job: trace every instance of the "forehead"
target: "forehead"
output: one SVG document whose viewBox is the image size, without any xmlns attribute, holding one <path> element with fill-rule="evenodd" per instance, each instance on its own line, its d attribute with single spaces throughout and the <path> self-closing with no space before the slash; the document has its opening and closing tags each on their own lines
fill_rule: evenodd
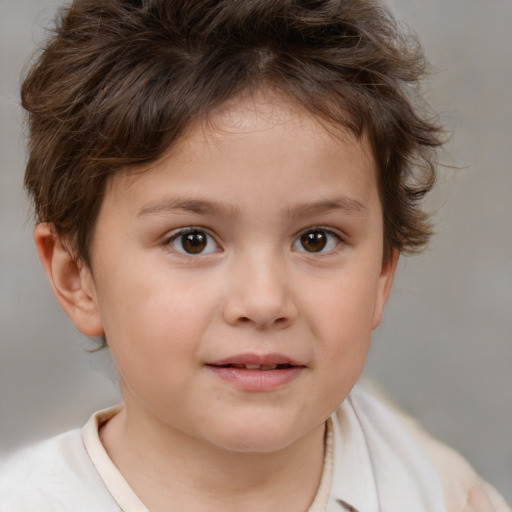
<svg viewBox="0 0 512 512">
<path fill-rule="evenodd" d="M 235 135 L 239 136 L 256 135 L 260 132 L 264 132 L 271 128 L 277 133 L 282 132 L 292 135 L 293 131 L 309 132 L 309 137 L 317 143 L 324 141 L 326 148 L 333 147 L 338 143 L 347 144 L 360 144 L 367 158 L 371 158 L 371 150 L 366 136 L 358 138 L 344 126 L 335 124 L 314 114 L 284 93 L 269 89 L 256 89 L 255 91 L 245 92 L 230 99 L 214 109 L 203 119 L 191 124 L 182 140 L 196 140 L 200 139 L 213 141 L 220 136 Z"/>
<path fill-rule="evenodd" d="M 376 170 L 366 137 L 357 138 L 350 130 L 323 121 L 281 94 L 261 92 L 235 97 L 209 113 L 207 117 L 191 124 L 179 140 L 174 143 L 160 160 L 140 168 L 119 173 L 110 181 L 107 194 L 134 204 L 146 194 L 149 202 L 150 195 L 162 189 L 162 194 L 167 194 L 166 185 L 172 182 L 174 188 L 192 196 L 197 193 L 209 196 L 222 195 L 226 200 L 230 194 L 221 188 L 226 185 L 244 195 L 247 206 L 253 201 L 268 207 L 269 189 L 281 188 L 282 199 L 286 199 L 286 191 L 295 194 L 297 201 L 306 200 L 316 190 L 318 200 L 323 195 L 328 197 L 332 186 L 350 176 L 353 192 L 361 197 L 353 199 L 364 202 L 368 191 L 376 186 Z M 245 187 L 248 181 L 253 181 L 253 187 Z"/>
</svg>

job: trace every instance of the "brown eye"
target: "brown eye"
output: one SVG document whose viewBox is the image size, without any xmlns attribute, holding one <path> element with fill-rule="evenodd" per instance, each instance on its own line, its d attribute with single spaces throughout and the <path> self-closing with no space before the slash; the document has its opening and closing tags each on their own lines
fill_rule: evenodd
<svg viewBox="0 0 512 512">
<path fill-rule="evenodd" d="M 220 249 L 213 237 L 202 230 L 196 229 L 190 229 L 185 231 L 181 230 L 172 236 L 167 243 L 170 246 L 176 251 L 183 254 L 196 255 L 206 254 L 220 251 Z"/>
<path fill-rule="evenodd" d="M 197 231 L 198 232 L 193 232 L 182 235 L 181 240 L 181 244 L 185 252 L 192 254 L 198 254 L 204 251 L 207 245 L 207 238 L 205 234 L 201 232 Z"/>
<path fill-rule="evenodd" d="M 337 234 L 326 229 L 314 228 L 303 232 L 293 244 L 293 250 L 300 252 L 315 253 L 323 253 L 328 252 L 336 248 L 341 241 L 340 237 Z"/>
<path fill-rule="evenodd" d="M 300 238 L 301 244 L 304 249 L 308 252 L 321 252 L 325 247 L 327 243 L 327 237 L 325 232 L 319 231 L 312 231 L 303 234 Z"/>
</svg>

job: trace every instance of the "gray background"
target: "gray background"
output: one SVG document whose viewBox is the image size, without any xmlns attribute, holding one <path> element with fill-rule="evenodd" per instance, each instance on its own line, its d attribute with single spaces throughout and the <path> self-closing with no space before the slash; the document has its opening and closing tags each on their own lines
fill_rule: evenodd
<svg viewBox="0 0 512 512">
<path fill-rule="evenodd" d="M 441 158 L 444 163 L 459 169 L 440 168 L 440 185 L 428 205 L 435 213 L 438 233 L 428 250 L 420 256 L 402 259 L 396 284 L 383 325 L 375 335 L 366 373 L 437 436 L 454 446 L 512 502 L 512 143 L 512 29 L 512 0 L 389 0 L 397 15 L 419 34 L 436 72 L 427 85 L 427 98 L 454 134 Z M 87 354 L 93 343 L 77 334 L 53 298 L 32 245 L 30 212 L 21 188 L 24 160 L 23 140 L 18 95 L 20 69 L 54 14 L 53 7 L 61 2 L 45 0 L 0 0 L 0 343 L 0 446 L 5 450 L 82 424 L 93 410 L 118 400 L 113 368 L 107 353 Z"/>
</svg>

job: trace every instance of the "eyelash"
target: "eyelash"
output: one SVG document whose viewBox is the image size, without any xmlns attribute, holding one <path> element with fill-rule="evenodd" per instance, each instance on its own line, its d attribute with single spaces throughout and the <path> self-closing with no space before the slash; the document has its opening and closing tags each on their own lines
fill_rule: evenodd
<svg viewBox="0 0 512 512">
<path fill-rule="evenodd" d="M 222 249 L 213 236 L 205 229 L 200 227 L 192 226 L 191 227 L 183 228 L 173 231 L 164 241 L 162 245 L 181 255 L 188 256 L 198 256 L 211 254 L 217 252 L 222 252 Z M 335 253 L 339 249 L 339 245 L 343 243 L 343 239 L 341 235 L 331 229 L 320 226 L 313 226 L 298 233 L 292 244 L 292 250 L 302 253 L 309 254 L 318 254 Z M 189 234 L 194 234 L 205 235 L 205 246 L 196 252 L 186 250 L 183 245 L 185 241 L 183 237 Z M 305 250 L 304 245 L 307 241 L 304 237 L 308 235 L 316 235 L 326 235 L 325 245 L 321 244 L 320 250 Z M 181 240 L 181 248 L 176 247 L 172 244 Z M 312 243 L 319 240 L 311 239 Z M 335 245 L 331 246 L 334 238 Z M 215 248 L 210 247 L 214 244 Z M 328 250 L 324 250 L 327 246 Z M 204 249 L 208 249 L 207 253 Z"/>
<path fill-rule="evenodd" d="M 301 231 L 294 240 L 292 247 L 298 252 L 309 254 L 322 254 L 335 253 L 339 250 L 340 246 L 344 241 L 342 236 L 337 231 L 321 226 L 314 226 Z M 318 251 L 310 251 L 298 249 L 295 247 L 303 242 L 304 242 L 303 237 L 309 234 L 316 234 L 326 235 L 327 239 L 324 246 Z M 330 241 L 332 246 L 333 238 L 336 244 L 326 250 L 324 250 L 329 244 Z"/>
<path fill-rule="evenodd" d="M 191 226 L 191 227 L 184 228 L 174 231 L 164 240 L 163 245 L 169 248 L 175 252 L 182 255 L 189 256 L 205 255 L 217 252 L 221 252 L 222 250 L 213 236 L 206 230 L 204 228 Z M 212 251 L 211 246 L 209 251 L 204 253 L 204 249 L 195 253 L 187 251 L 183 248 L 184 238 L 187 234 L 200 234 L 206 236 L 206 242 L 205 249 L 213 243 L 216 246 Z M 173 243 L 180 240 L 181 237 L 181 250 L 173 246 Z"/>
</svg>

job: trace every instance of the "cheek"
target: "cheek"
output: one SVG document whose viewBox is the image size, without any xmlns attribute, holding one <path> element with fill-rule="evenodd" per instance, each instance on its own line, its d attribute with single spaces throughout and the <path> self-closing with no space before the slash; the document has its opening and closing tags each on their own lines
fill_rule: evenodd
<svg viewBox="0 0 512 512">
<path fill-rule="evenodd" d="M 162 386 L 167 382 L 177 382 L 198 363 L 198 351 L 203 334 L 212 314 L 214 298 L 207 296 L 189 281 L 186 286 L 178 279 L 165 279 L 163 272 L 157 274 L 159 278 L 146 274 L 134 272 L 123 279 L 113 273 L 111 282 L 119 283 L 116 289 L 104 289 L 101 295 L 102 309 L 102 316 L 105 320 L 105 330 L 111 351 L 120 372 L 132 386 Z M 148 374 L 152 376 L 151 380 L 147 378 Z"/>
<path fill-rule="evenodd" d="M 330 378 L 334 388 L 338 387 L 339 391 L 350 389 L 357 379 L 364 365 L 371 338 L 374 309 L 378 277 L 374 276 L 369 279 L 359 279 L 351 277 L 341 277 L 330 281 L 328 285 L 324 286 L 315 293 L 311 293 L 309 301 L 305 306 L 309 316 L 309 324 L 312 328 L 316 340 L 315 349 L 317 359 L 329 371 L 326 375 L 326 387 Z M 370 270 L 366 275 L 376 274 Z"/>
<path fill-rule="evenodd" d="M 153 343 L 165 342 L 173 333 L 182 333 L 177 338 L 187 335 L 187 330 L 195 327 L 201 317 L 207 316 L 212 297 L 204 293 L 207 288 L 199 277 L 185 277 L 183 272 L 169 268 L 161 258 L 142 257 L 136 258 L 118 258 L 115 265 L 105 266 L 100 293 L 100 305 L 106 328 L 113 336 L 120 332 L 127 338 L 144 339 Z"/>
<path fill-rule="evenodd" d="M 361 337 L 365 340 L 372 330 L 373 314 L 376 302 L 378 282 L 378 274 L 372 269 L 363 269 L 357 274 L 349 269 L 345 272 L 338 276 L 332 276 L 317 284 L 313 283 L 308 287 L 307 301 L 302 308 L 311 320 L 316 329 L 320 330 L 319 339 L 325 338 L 330 339 L 337 338 L 350 340 L 355 344 Z"/>
</svg>

